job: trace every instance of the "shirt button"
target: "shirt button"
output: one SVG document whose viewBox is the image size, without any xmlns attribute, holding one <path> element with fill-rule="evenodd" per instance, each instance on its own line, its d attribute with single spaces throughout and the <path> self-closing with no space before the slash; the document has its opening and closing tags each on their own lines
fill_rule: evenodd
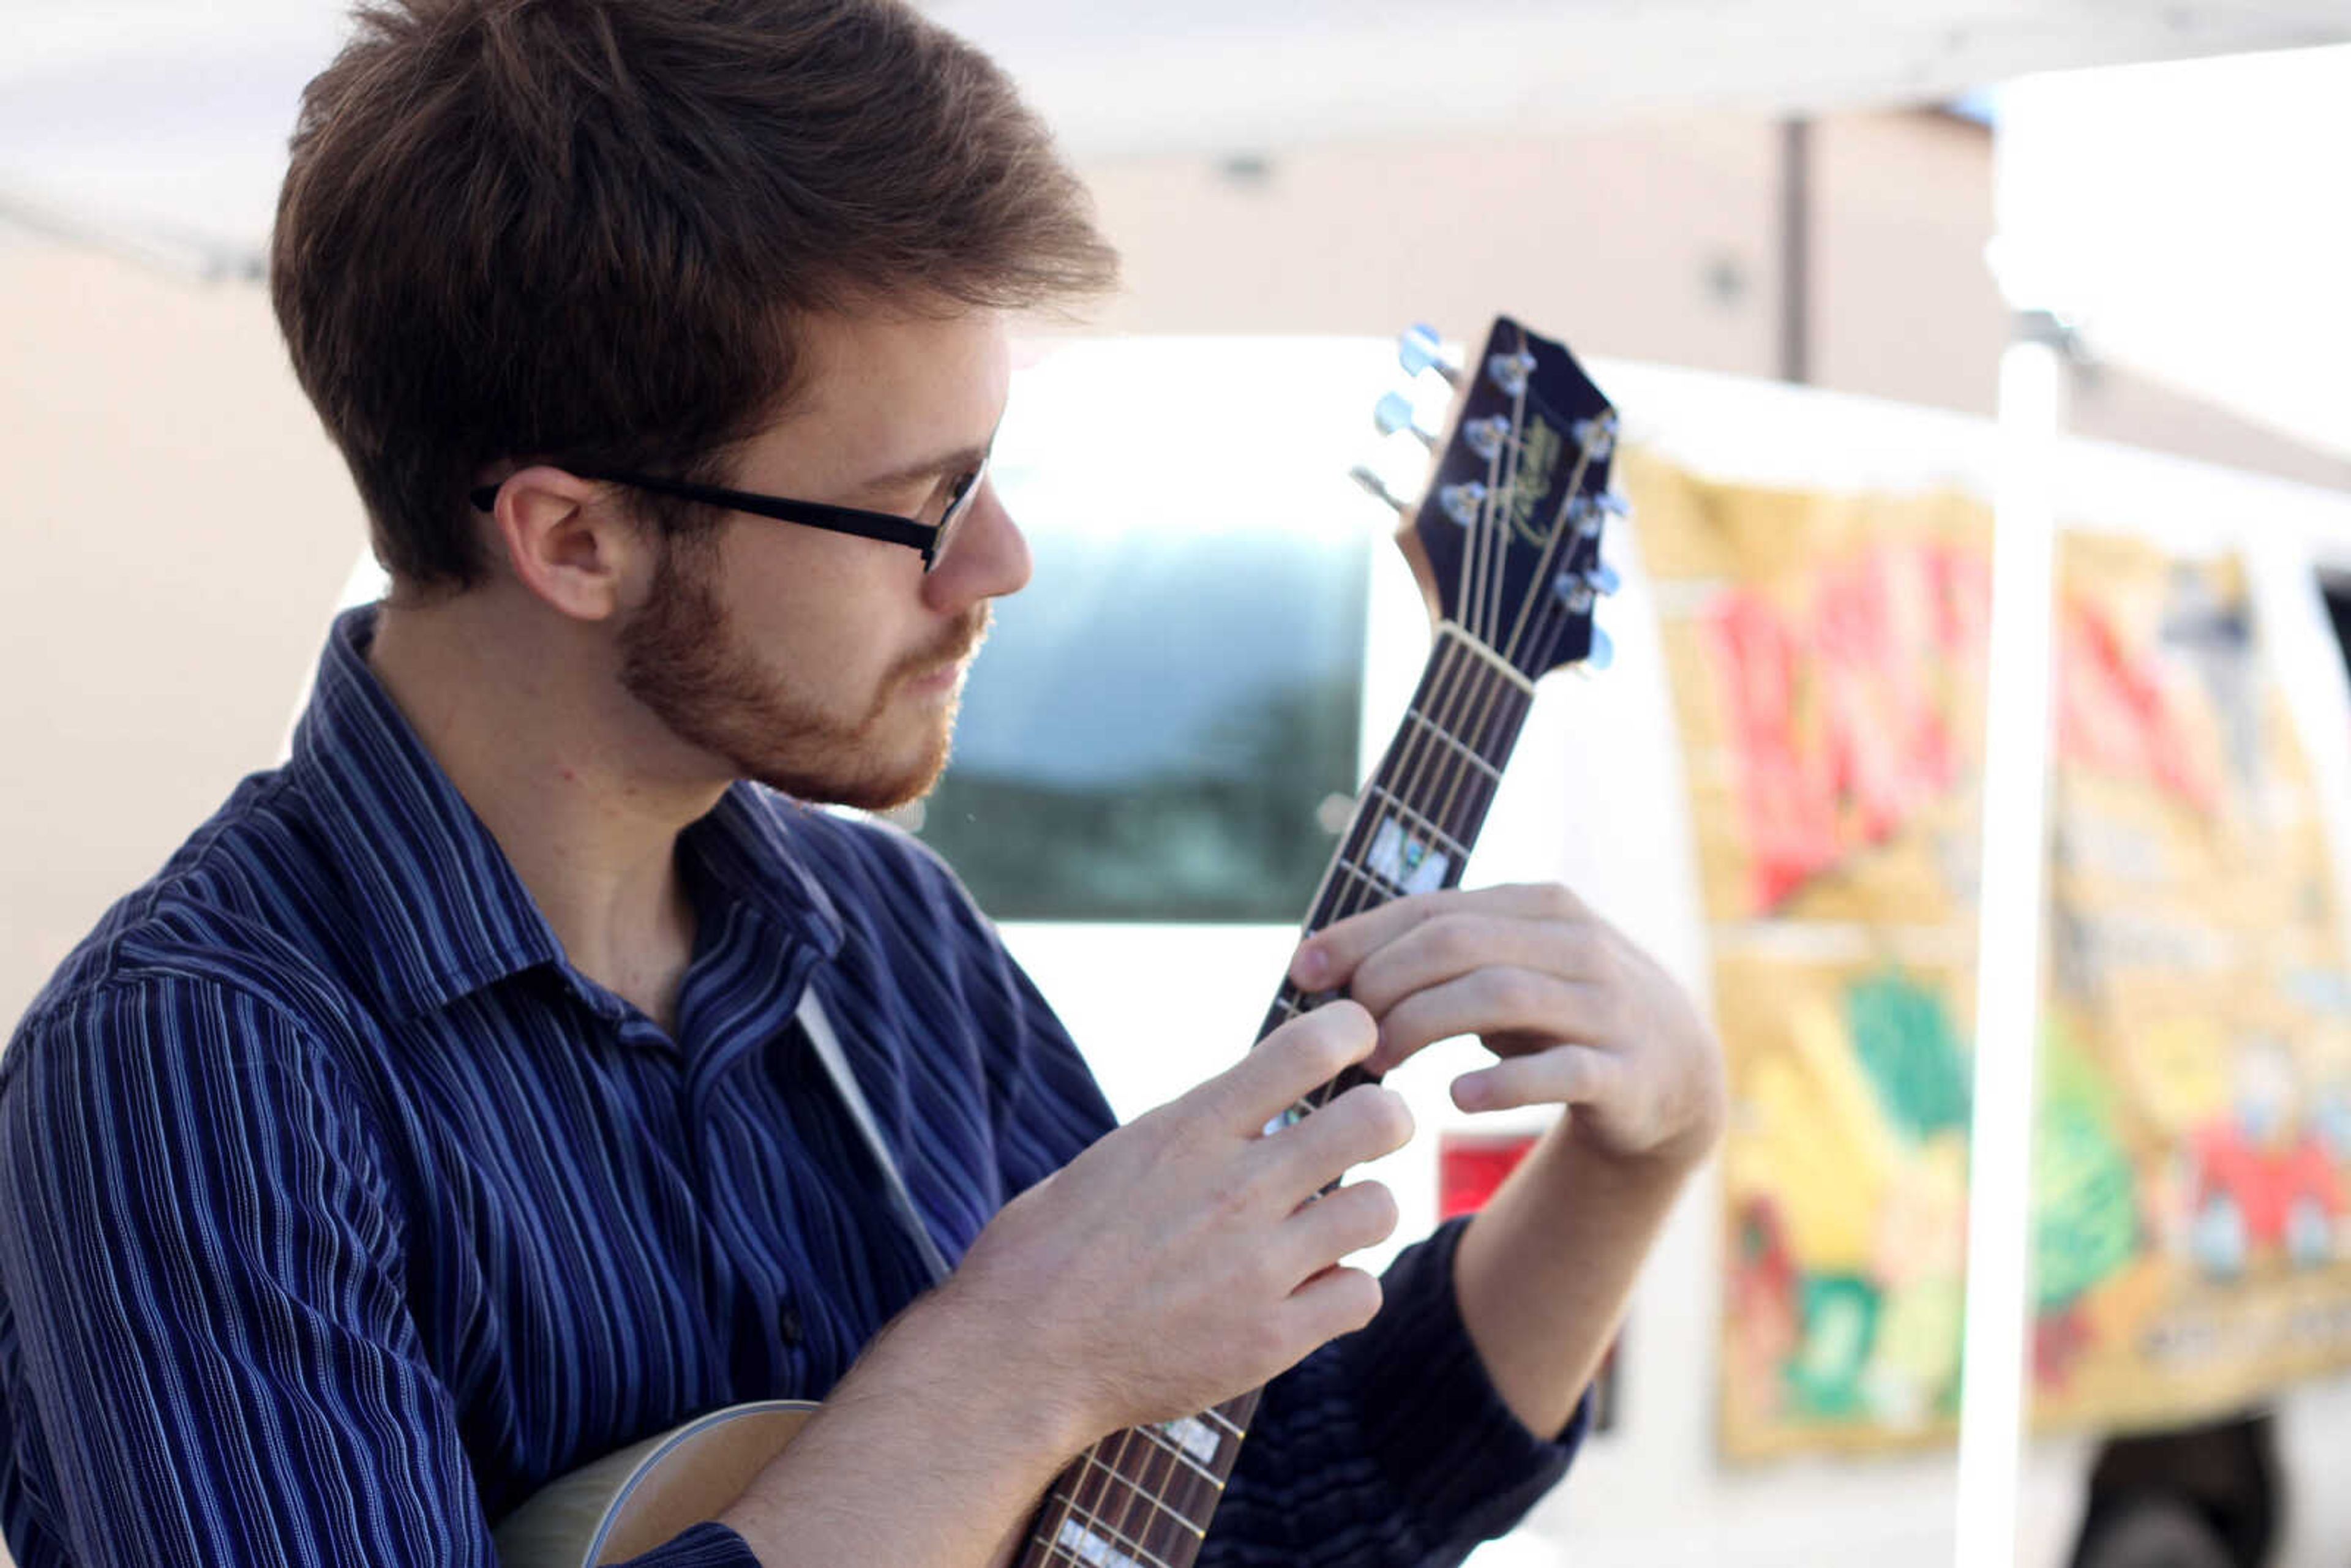
<svg viewBox="0 0 2351 1568">
<path fill-rule="evenodd" d="M 778 1312 L 778 1331 L 783 1343 L 788 1347 L 798 1348 L 803 1340 L 803 1323 L 796 1305 L 788 1299 L 779 1304 Z"/>
</svg>

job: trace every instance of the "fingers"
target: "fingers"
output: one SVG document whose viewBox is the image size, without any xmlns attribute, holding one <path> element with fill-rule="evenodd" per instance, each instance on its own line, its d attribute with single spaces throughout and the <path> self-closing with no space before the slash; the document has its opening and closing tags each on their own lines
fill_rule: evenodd
<svg viewBox="0 0 2351 1568">
<path fill-rule="evenodd" d="M 1556 883 L 1512 884 L 1472 891 L 1453 890 L 1397 899 L 1331 925 L 1301 945 L 1290 970 L 1293 981 L 1311 992 L 1349 985 L 1363 960 L 1425 923 L 1460 914 L 1525 922 L 1573 923 L 1591 919 L 1591 911 L 1573 892 Z"/>
<path fill-rule="evenodd" d="M 1603 977 L 1610 962 L 1608 928 L 1597 922 L 1533 920 L 1471 909 L 1431 915 L 1364 957 L 1355 969 L 1347 994 L 1380 1019 L 1404 998 L 1483 968 L 1503 967 L 1536 971 L 1567 979 L 1590 980 Z"/>
<path fill-rule="evenodd" d="M 1280 1315 L 1286 1333 L 1299 1348 L 1292 1363 L 1332 1338 L 1362 1329 L 1376 1315 L 1382 1301 L 1381 1283 L 1374 1276 L 1361 1269 L 1332 1267 L 1309 1279 L 1281 1305 Z"/>
<path fill-rule="evenodd" d="M 1366 1083 L 1348 1091 L 1314 1113 L 1263 1139 L 1255 1152 L 1278 1190 L 1294 1206 L 1335 1181 L 1348 1169 L 1401 1148 L 1412 1136 L 1415 1123 L 1405 1099 L 1393 1090 Z"/>
<path fill-rule="evenodd" d="M 1381 1242 L 1393 1234 L 1399 1221 L 1399 1208 L 1392 1193 L 1381 1182 L 1367 1181 L 1343 1186 L 1298 1208 L 1285 1224 L 1279 1238 L 1279 1250 L 1294 1289 L 1349 1254 Z"/>
<path fill-rule="evenodd" d="M 1453 1101 L 1464 1111 L 1482 1112 L 1540 1104 L 1590 1104 L 1614 1098 L 1622 1092 L 1625 1066 L 1622 1059 L 1586 1045 L 1566 1044 L 1511 1059 L 1458 1078 L 1453 1085 Z"/>
<path fill-rule="evenodd" d="M 1499 1050 L 1510 1050 L 1513 1035 L 1546 1043 L 1573 1040 L 1593 1044 L 1609 1038 L 1617 1002 L 1604 986 L 1527 968 L 1485 968 L 1408 994 L 1380 1017 L 1378 1047 L 1365 1063 L 1370 1071 L 1385 1072 L 1430 1043 L 1465 1034 L 1479 1034 Z"/>
<path fill-rule="evenodd" d="M 1337 1077 L 1347 1067 L 1364 1059 L 1376 1042 L 1376 1030 L 1367 1011 L 1351 1001 L 1332 1001 L 1283 1025 L 1264 1039 L 1235 1066 L 1195 1090 L 1192 1096 L 1218 1124 L 1230 1131 L 1254 1134 L 1294 1103 Z"/>
</svg>

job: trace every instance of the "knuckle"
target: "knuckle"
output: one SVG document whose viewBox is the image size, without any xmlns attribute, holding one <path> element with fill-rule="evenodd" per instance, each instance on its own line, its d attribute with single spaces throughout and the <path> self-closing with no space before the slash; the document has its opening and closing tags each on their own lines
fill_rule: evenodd
<svg viewBox="0 0 2351 1568">
<path fill-rule="evenodd" d="M 1444 916 L 1431 923 L 1428 928 L 1428 938 L 1437 957 L 1451 967 L 1463 967 L 1474 964 L 1483 956 L 1487 945 L 1479 925 L 1465 915 L 1456 914 Z"/>
<path fill-rule="evenodd" d="M 1510 968 L 1498 971 L 1490 977 L 1493 1007 L 1505 1021 L 1512 1023 L 1529 1023 L 1540 1015 L 1548 990 L 1537 976 L 1524 969 Z"/>
<path fill-rule="evenodd" d="M 1562 883 L 1553 882 L 1538 884 L 1535 890 L 1539 908 L 1548 918 L 1562 920 L 1573 918 L 1582 913 L 1582 902 Z"/>
</svg>

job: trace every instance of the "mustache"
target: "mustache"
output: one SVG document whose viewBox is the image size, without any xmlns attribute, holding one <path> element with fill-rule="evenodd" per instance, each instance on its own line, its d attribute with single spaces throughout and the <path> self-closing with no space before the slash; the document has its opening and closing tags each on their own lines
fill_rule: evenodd
<svg viewBox="0 0 2351 1568">
<path fill-rule="evenodd" d="M 967 612 L 938 645 L 904 660 L 896 674 L 901 678 L 911 678 L 933 671 L 948 663 L 960 663 L 974 653 L 984 643 L 993 618 L 990 605 L 984 601 Z"/>
</svg>

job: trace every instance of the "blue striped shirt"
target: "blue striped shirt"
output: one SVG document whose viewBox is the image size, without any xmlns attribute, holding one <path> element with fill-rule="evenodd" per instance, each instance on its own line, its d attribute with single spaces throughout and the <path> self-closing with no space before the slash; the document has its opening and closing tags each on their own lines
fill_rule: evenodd
<svg viewBox="0 0 2351 1568">
<path fill-rule="evenodd" d="M 571 966 L 513 869 L 366 667 L 371 610 L 337 622 L 287 765 L 246 779 L 151 883 L 116 906 L 38 996 L 0 1061 L 0 1524 L 21 1565 L 491 1564 L 490 1526 L 547 1480 L 704 1410 L 759 1397 L 822 1398 L 872 1334 L 928 1282 L 918 1248 L 877 1194 L 866 1145 L 791 1018 L 803 987 L 817 988 L 932 1239 L 954 1260 L 1006 1199 L 1065 1163 L 1113 1124 L 1105 1102 L 1057 1021 L 947 870 L 905 836 L 740 784 L 682 836 L 679 860 L 700 924 L 673 1035 Z M 1526 1433 L 1494 1395 L 1453 1305 L 1448 1229 L 1393 1265 L 1381 1318 L 1276 1381 L 1213 1525 L 1204 1563 L 1449 1562 L 1513 1521 L 1565 1469 L 1582 1419 L 1556 1442 Z M 712 1522 L 636 1559 L 643 1568 L 756 1563 L 739 1535 Z"/>
</svg>

